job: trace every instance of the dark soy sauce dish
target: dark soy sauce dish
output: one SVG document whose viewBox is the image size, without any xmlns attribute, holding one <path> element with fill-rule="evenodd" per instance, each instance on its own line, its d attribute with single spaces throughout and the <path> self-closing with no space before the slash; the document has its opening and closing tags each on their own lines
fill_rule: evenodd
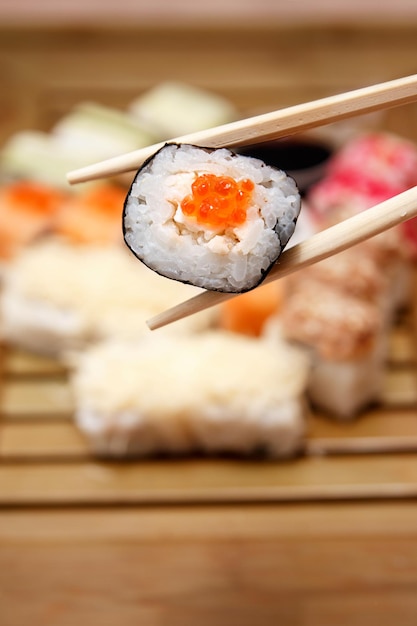
<svg viewBox="0 0 417 626">
<path fill-rule="evenodd" d="M 308 191 L 309 187 L 318 181 L 323 176 L 327 163 L 333 152 L 332 147 L 328 144 L 310 139 L 296 139 L 292 138 L 273 141 L 240 148 L 237 151 L 242 154 L 258 158 L 269 164 L 284 170 L 287 174 L 294 178 L 300 191 L 303 195 Z"/>
</svg>

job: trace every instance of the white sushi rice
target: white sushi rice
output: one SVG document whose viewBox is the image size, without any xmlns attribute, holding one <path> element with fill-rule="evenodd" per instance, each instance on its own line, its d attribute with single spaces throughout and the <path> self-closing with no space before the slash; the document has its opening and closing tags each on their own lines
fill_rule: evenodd
<svg viewBox="0 0 417 626">
<path fill-rule="evenodd" d="M 125 241 L 134 254 L 153 270 L 167 277 L 208 289 L 229 292 L 240 292 L 248 290 L 259 284 L 278 257 L 294 231 L 296 221 L 300 208 L 300 198 L 295 182 L 283 172 L 267 165 L 257 159 L 235 154 L 226 149 L 211 150 L 188 145 L 167 144 L 139 171 L 132 185 L 124 210 L 124 225 Z M 225 228 L 209 228 L 198 223 L 193 219 L 183 214 L 180 203 L 191 191 L 191 184 L 200 174 L 213 174 L 217 176 L 228 176 L 238 181 L 248 177 L 255 185 L 245 224 L 240 226 Z"/>
<path fill-rule="evenodd" d="M 94 347 L 81 355 L 71 380 L 76 404 L 76 419 L 79 427 L 89 439 L 94 450 L 101 454 L 118 456 L 201 451 L 212 453 L 249 453 L 259 449 L 275 457 L 290 456 L 301 448 L 304 432 L 304 390 L 307 382 L 309 363 L 303 352 L 283 343 L 272 347 L 262 341 L 222 331 L 210 331 L 192 336 L 164 336 L 157 333 L 135 345 L 118 342 L 108 342 Z"/>
</svg>

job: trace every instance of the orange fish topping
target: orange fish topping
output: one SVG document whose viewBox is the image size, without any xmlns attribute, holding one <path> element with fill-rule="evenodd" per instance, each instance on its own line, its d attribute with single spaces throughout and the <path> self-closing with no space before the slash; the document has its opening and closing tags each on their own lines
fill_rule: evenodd
<svg viewBox="0 0 417 626">
<path fill-rule="evenodd" d="M 46 186 L 33 182 L 19 181 L 6 186 L 2 191 L 2 203 L 6 202 L 17 210 L 21 210 L 35 214 L 46 216 L 54 213 L 65 198 L 64 194 Z"/>
<path fill-rule="evenodd" d="M 244 179 L 237 181 L 230 177 L 211 174 L 198 175 L 192 184 L 192 193 L 184 198 L 181 203 L 181 208 L 184 215 L 188 217 L 194 217 L 198 223 L 215 228 L 221 227 L 226 228 L 239 226 L 245 222 L 247 209 L 250 202 L 254 187 L 254 183 L 249 179 Z"/>
<path fill-rule="evenodd" d="M 101 185 L 75 195 L 63 206 L 55 221 L 55 231 L 76 243 L 105 244 L 112 243 L 119 240 L 120 234 L 120 218 L 126 193 L 124 189 L 112 184 L 105 183 Z"/>
</svg>

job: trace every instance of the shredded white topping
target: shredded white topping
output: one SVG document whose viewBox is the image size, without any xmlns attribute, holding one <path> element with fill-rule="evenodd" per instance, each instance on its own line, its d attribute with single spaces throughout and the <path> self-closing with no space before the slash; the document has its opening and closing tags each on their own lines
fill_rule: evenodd
<svg viewBox="0 0 417 626">
<path fill-rule="evenodd" d="M 146 319 L 198 293 L 198 289 L 162 277 L 150 270 L 133 256 L 128 250 L 117 246 L 111 247 L 77 246 L 50 239 L 27 249 L 17 260 L 6 276 L 5 294 L 25 302 L 29 308 L 31 302 L 65 312 L 76 313 L 86 330 L 101 335 L 139 335 L 147 332 Z M 186 324 L 179 324 L 177 328 L 199 329 L 206 326 L 214 313 L 192 316 Z"/>
</svg>

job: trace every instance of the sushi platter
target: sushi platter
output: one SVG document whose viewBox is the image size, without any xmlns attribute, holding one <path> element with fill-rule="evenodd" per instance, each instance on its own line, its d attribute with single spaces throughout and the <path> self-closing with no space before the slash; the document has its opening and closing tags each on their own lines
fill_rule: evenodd
<svg viewBox="0 0 417 626">
<path fill-rule="evenodd" d="M 225 149 L 203 148 L 180 142 L 166 143 L 139 171 L 128 191 L 114 180 L 77 193 L 49 188 L 44 180 L 29 184 L 16 180 L 4 185 L 2 205 L 5 223 L 21 213 L 25 224 L 29 208 L 34 213 L 32 229 L 2 252 L 5 262 L 0 309 L 2 334 L 0 420 L 0 506 L 146 505 L 258 503 L 410 498 L 417 495 L 417 421 L 415 219 L 407 229 L 401 222 L 415 215 L 417 149 L 413 143 L 389 133 L 366 132 L 331 154 L 325 174 L 301 196 L 295 179 L 277 167 Z M 259 325 L 256 332 L 226 325 L 226 308 L 190 316 L 165 334 L 146 328 L 146 319 L 203 288 L 214 290 L 193 297 L 255 294 L 259 311 L 243 313 L 245 300 L 237 298 L 236 312 Z M 416 76 L 301 106 L 312 125 L 322 123 L 322 109 L 335 119 L 346 114 L 346 102 L 365 108 L 416 100 Z M 47 140 L 70 152 L 78 133 L 91 132 L 91 114 L 106 127 L 123 117 L 123 140 L 129 116 L 87 107 L 59 123 Z M 301 270 L 269 294 L 268 314 L 257 287 L 272 267 L 265 283 L 298 262 Z M 28 175 L 23 149 L 12 142 L 3 152 L 3 161 L 19 179 Z M 120 215 L 123 204 L 123 240 L 142 264 L 120 246 Z M 255 118 L 218 128 L 266 125 Z M 98 171 L 74 174 L 74 182 L 100 176 Z M 295 229 L 295 241 L 272 268 Z M 206 283 L 197 260 L 209 270 Z M 39 224 L 40 205 L 49 207 Z M 325 257 L 337 251 L 339 255 L 326 264 Z M 122 156 L 119 173 L 127 168 Z M 0 234 L 7 241 L 6 226 Z"/>
<path fill-rule="evenodd" d="M 213 458 L 194 457 L 171 459 L 164 458 L 118 462 L 95 458 L 72 421 L 73 403 L 65 369 L 55 360 L 4 347 L 1 354 L 0 491 L 0 506 L 5 507 L 91 505 L 233 503 L 258 503 L 364 499 L 369 500 L 414 498 L 417 494 L 417 473 L 415 459 L 417 451 L 417 381 L 415 311 L 410 309 L 402 314 L 392 331 L 389 358 L 386 366 L 384 394 L 381 404 L 368 409 L 354 421 L 341 423 L 315 413 L 310 417 L 305 448 L 296 459 L 276 461 L 227 457 Z"/>
</svg>

